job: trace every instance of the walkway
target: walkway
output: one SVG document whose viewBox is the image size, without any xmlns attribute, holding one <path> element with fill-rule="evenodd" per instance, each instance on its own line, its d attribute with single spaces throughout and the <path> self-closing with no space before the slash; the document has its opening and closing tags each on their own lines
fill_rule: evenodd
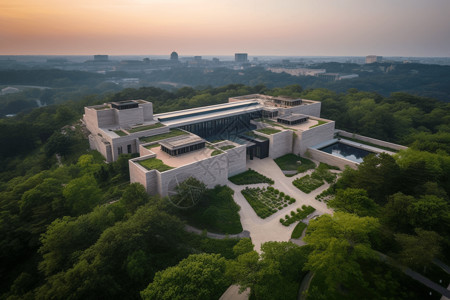
<svg viewBox="0 0 450 300">
<path fill-rule="evenodd" d="M 297 200 L 294 204 L 288 206 L 267 218 L 263 219 L 257 216 L 253 209 L 241 193 L 241 190 L 248 186 L 251 187 L 267 187 L 268 184 L 241 185 L 236 185 L 230 182 L 227 185 L 235 191 L 234 200 L 241 208 L 239 212 L 243 229 L 249 232 L 256 251 L 261 252 L 261 244 L 270 241 L 289 241 L 292 232 L 297 223 L 294 223 L 287 227 L 282 225 L 279 221 L 280 218 L 303 205 L 311 205 L 317 210 L 313 215 L 320 215 L 326 213 L 332 213 L 332 210 L 327 207 L 325 203 L 315 200 L 315 196 L 330 186 L 326 184 L 309 194 L 305 194 L 292 185 L 292 181 L 297 178 L 310 174 L 313 170 L 291 177 L 286 177 L 276 163 L 271 158 L 259 159 L 255 159 L 247 162 L 248 167 L 276 181 L 273 187 L 293 197 Z"/>
<path fill-rule="evenodd" d="M 245 230 L 238 234 L 222 234 L 207 232 L 206 230 L 206 236 L 213 239 L 217 239 L 236 238 L 250 238 L 250 233 Z M 200 235 L 202 235 L 205 231 L 202 230 L 189 225 L 185 225 L 185 230 L 188 232 L 194 233 Z"/>
</svg>

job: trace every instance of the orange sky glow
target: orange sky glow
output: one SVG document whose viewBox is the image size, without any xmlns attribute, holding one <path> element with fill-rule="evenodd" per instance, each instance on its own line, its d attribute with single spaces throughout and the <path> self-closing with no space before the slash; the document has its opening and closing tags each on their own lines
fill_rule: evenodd
<svg viewBox="0 0 450 300">
<path fill-rule="evenodd" d="M 231 55 L 237 52 L 247 52 L 251 55 L 296 55 L 300 56 L 347 55 L 360 55 L 375 54 L 389 56 L 450 56 L 450 0 L 379 0 L 370 2 L 358 0 L 218 0 L 79 0 L 75 1 L 61 0 L 0 0 L 0 55 L 54 54 L 69 55 L 89 55 L 100 53 L 115 55 L 130 55 L 167 54 L 174 50 L 183 55 Z"/>
</svg>

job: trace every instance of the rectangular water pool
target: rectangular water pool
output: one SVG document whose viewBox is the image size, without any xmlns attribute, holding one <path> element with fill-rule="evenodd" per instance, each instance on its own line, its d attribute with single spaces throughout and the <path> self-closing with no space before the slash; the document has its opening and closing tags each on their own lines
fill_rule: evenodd
<svg viewBox="0 0 450 300">
<path fill-rule="evenodd" d="M 369 151 L 354 147 L 343 143 L 337 142 L 332 144 L 325 147 L 319 149 L 319 150 L 333 155 L 339 157 L 347 159 L 355 162 L 360 163 L 362 162 L 364 157 L 368 155 L 374 153 Z"/>
</svg>

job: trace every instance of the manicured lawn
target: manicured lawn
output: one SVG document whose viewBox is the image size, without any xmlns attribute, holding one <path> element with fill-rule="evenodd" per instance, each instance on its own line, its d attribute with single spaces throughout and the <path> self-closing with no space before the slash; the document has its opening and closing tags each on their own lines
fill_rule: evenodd
<svg viewBox="0 0 450 300">
<path fill-rule="evenodd" d="M 327 123 L 327 122 L 322 120 L 318 120 L 318 124 L 311 126 L 308 128 L 313 128 Z"/>
<path fill-rule="evenodd" d="M 257 129 L 256 131 L 269 135 L 274 134 L 282 131 L 277 129 L 271 128 L 263 128 L 261 129 Z"/>
<path fill-rule="evenodd" d="M 156 124 L 142 126 L 136 127 L 129 130 L 128 131 L 129 133 L 133 133 L 146 130 L 154 129 L 164 127 L 166 126 L 161 123 L 154 123 Z"/>
<path fill-rule="evenodd" d="M 301 222 L 299 222 L 295 227 L 291 235 L 292 240 L 293 239 L 297 239 L 300 238 L 304 230 L 306 229 L 307 225 L 305 223 Z"/>
<path fill-rule="evenodd" d="M 211 154 L 211 156 L 214 156 L 224 153 L 223 151 L 215 149 Z"/>
<path fill-rule="evenodd" d="M 281 170 L 288 171 L 297 171 L 297 173 L 302 173 L 310 169 L 314 169 L 315 167 L 315 163 L 310 160 L 296 155 L 291 153 L 289 153 L 285 155 L 278 158 L 274 160 L 280 168 Z"/>
<path fill-rule="evenodd" d="M 205 229 L 210 232 L 228 234 L 236 234 L 242 232 L 243 228 L 240 222 L 239 212 L 240 208 L 233 200 L 233 195 L 234 191 L 230 188 L 226 186 L 218 186 L 213 189 L 208 190 L 198 204 L 192 208 L 184 211 L 180 211 L 180 215 L 191 225 L 200 229 Z"/>
<path fill-rule="evenodd" d="M 262 218 L 266 218 L 287 206 L 294 203 L 296 201 L 295 199 L 272 187 L 264 188 L 248 188 L 247 188 L 241 191 L 241 192 L 248 202 L 252 207 L 257 215 Z"/>
<path fill-rule="evenodd" d="M 116 130 L 113 132 L 120 136 L 126 136 L 129 135 L 125 132 L 121 130 Z"/>
<path fill-rule="evenodd" d="M 168 166 L 163 163 L 160 159 L 154 158 L 149 158 L 149 159 L 138 161 L 137 162 L 144 167 L 149 170 L 155 170 L 153 169 L 163 172 L 174 168 L 169 166 Z"/>
<path fill-rule="evenodd" d="M 146 149 L 150 149 L 153 148 L 158 147 L 161 145 L 158 143 L 154 143 L 156 144 L 153 144 L 145 146 Z"/>
<path fill-rule="evenodd" d="M 330 166 L 326 164 L 320 163 L 316 170 L 310 175 L 305 176 L 297 179 L 293 181 L 293 185 L 302 191 L 306 193 L 310 193 L 312 191 L 316 189 L 324 184 L 324 179 L 328 183 L 333 183 L 336 178 L 336 174 L 330 172 L 329 169 Z"/>
<path fill-rule="evenodd" d="M 140 138 L 140 141 L 144 143 L 157 141 L 173 137 L 178 136 L 184 135 L 188 135 L 188 133 L 178 129 L 169 129 L 171 130 L 167 133 L 160 134 L 152 136 Z"/>
<path fill-rule="evenodd" d="M 226 146 L 220 147 L 221 150 L 227 150 L 235 148 L 235 146 L 233 145 L 228 145 Z"/>
<path fill-rule="evenodd" d="M 233 183 L 239 185 L 254 184 L 261 183 L 265 183 L 274 184 L 274 182 L 272 179 L 265 176 L 251 169 L 237 175 L 230 177 L 229 180 Z"/>
<path fill-rule="evenodd" d="M 309 206 L 303 205 L 301 209 L 299 208 L 298 207 L 296 211 L 292 211 L 283 218 L 280 219 L 280 223 L 285 226 L 288 226 L 295 222 L 300 221 L 304 219 L 309 215 L 315 211 L 315 210 L 316 209 L 311 206 Z"/>
</svg>

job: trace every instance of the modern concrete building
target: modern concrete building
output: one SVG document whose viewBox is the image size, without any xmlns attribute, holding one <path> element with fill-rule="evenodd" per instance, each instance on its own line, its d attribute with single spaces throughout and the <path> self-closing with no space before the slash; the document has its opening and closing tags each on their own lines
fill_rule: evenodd
<svg viewBox="0 0 450 300">
<path fill-rule="evenodd" d="M 375 62 L 379 63 L 382 62 L 382 56 L 371 55 L 367 55 L 369 56 L 366 56 L 365 62 L 366 64 L 377 63 Z"/>
<path fill-rule="evenodd" d="M 248 54 L 246 53 L 235 53 L 235 62 L 240 63 L 244 63 L 248 62 Z"/>
<path fill-rule="evenodd" d="M 169 196 L 174 193 L 177 185 L 190 177 L 194 177 L 203 182 L 209 187 L 226 184 L 228 177 L 238 174 L 246 170 L 247 160 L 262 159 L 267 157 L 276 158 L 289 153 L 305 156 L 313 154 L 316 160 L 333 163 L 340 166 L 347 165 L 356 166 L 349 161 L 334 162 L 340 159 L 319 150 L 316 146 L 331 141 L 335 136 L 335 122 L 320 118 L 321 102 L 297 98 L 277 97 L 257 94 L 229 98 L 228 103 L 157 114 L 153 114 L 152 103 L 142 100 L 129 100 L 85 107 L 84 122 L 90 132 L 89 139 L 91 148 L 99 151 L 108 162 L 115 161 L 122 153 L 139 153 L 140 157 L 129 160 L 131 182 L 138 182 L 144 185 L 148 193 Z"/>
</svg>

